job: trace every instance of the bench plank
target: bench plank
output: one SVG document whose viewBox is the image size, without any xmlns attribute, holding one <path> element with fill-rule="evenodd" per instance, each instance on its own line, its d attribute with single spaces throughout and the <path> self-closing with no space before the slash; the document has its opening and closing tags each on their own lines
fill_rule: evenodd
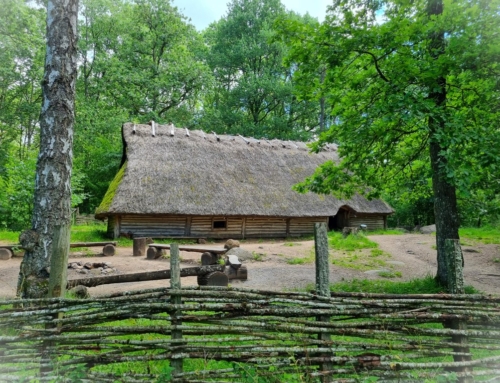
<svg viewBox="0 0 500 383">
<path fill-rule="evenodd" d="M 195 245 L 179 245 L 179 250 L 183 251 L 192 252 L 197 252 L 201 253 L 208 252 L 216 254 L 224 254 L 229 250 L 222 247 L 217 246 Z M 170 249 L 170 244 L 161 244 L 153 243 L 148 245 L 150 247 L 155 247 L 161 249 Z"/>
<path fill-rule="evenodd" d="M 70 244 L 70 248 L 85 247 L 96 247 L 105 246 L 109 244 L 110 245 L 116 246 L 118 242 L 114 241 L 109 241 L 107 242 L 86 242 L 72 243 Z"/>
<path fill-rule="evenodd" d="M 12 251 L 18 250 L 22 250 L 23 249 L 21 245 L 19 244 L 12 244 L 10 245 L 0 245 L 0 248 L 3 248 L 8 249 Z"/>
</svg>

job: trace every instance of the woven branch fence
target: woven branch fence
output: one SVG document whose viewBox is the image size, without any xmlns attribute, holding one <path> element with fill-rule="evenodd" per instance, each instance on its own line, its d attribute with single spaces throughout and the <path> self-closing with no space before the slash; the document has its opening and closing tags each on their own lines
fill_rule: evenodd
<svg viewBox="0 0 500 383">
<path fill-rule="evenodd" d="M 76 382 L 273 382 L 442 382 L 458 380 L 500 382 L 500 299 L 478 295 L 397 295 L 345 293 L 325 297 L 304 293 L 258 291 L 217 287 L 196 287 L 179 289 L 153 289 L 83 300 L 56 299 L 0 301 L 0 382 L 7 382 Z M 463 325 L 461 330 L 452 330 L 448 324 L 458 319 Z"/>
</svg>

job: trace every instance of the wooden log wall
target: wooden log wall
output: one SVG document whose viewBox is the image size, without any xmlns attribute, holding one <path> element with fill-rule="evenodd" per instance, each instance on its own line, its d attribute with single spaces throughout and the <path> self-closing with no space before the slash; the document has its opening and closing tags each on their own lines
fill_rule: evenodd
<svg viewBox="0 0 500 383">
<path fill-rule="evenodd" d="M 120 233 L 126 235 L 131 233 L 135 236 L 164 236 L 166 237 L 185 236 L 187 217 L 185 216 L 177 216 L 169 215 L 171 216 L 149 215 L 123 215 L 120 224 Z"/>
<path fill-rule="evenodd" d="M 198 238 L 202 237 L 227 239 L 232 238 L 236 239 L 245 238 L 274 238 L 295 237 L 314 234 L 314 223 L 327 222 L 327 217 L 282 218 L 278 217 L 223 217 L 201 216 L 196 217 L 165 215 L 123 215 L 120 219 L 113 217 L 109 217 L 108 224 L 108 235 L 115 239 L 118 235 L 131 235 L 135 237 L 149 236 L 154 237 L 189 237 Z M 218 221 L 226 221 L 226 228 L 213 228 L 213 220 Z"/>
<path fill-rule="evenodd" d="M 309 235 L 314 233 L 314 224 L 316 223 L 327 222 L 327 217 L 305 217 L 303 218 L 291 218 L 289 226 L 289 236 L 300 236 Z"/>
<path fill-rule="evenodd" d="M 193 217 L 191 220 L 191 235 L 189 236 L 196 237 L 225 238 L 242 238 L 243 217 L 217 217 L 203 216 L 201 217 Z M 213 229 L 212 226 L 213 220 L 220 221 L 226 221 L 226 229 Z"/>
<path fill-rule="evenodd" d="M 368 214 L 361 214 L 357 213 L 356 217 L 350 216 L 349 219 L 349 226 L 354 227 L 359 227 L 359 225 L 364 224 L 368 226 L 368 230 L 384 229 L 384 218 L 382 215 Z"/>
</svg>

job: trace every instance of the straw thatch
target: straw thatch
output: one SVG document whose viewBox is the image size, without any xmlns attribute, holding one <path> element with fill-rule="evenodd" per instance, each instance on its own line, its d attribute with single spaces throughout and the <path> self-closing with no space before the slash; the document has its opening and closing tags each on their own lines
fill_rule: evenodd
<svg viewBox="0 0 500 383">
<path fill-rule="evenodd" d="M 382 200 L 368 200 L 358 195 L 347 201 L 312 193 L 300 194 L 292 190 L 292 186 L 312 174 L 317 166 L 328 160 L 338 160 L 336 147 L 332 145 L 319 154 L 310 154 L 305 143 L 301 142 L 259 140 L 237 136 L 218 135 L 175 128 L 171 125 L 154 125 L 154 136 L 153 126 L 128 123 L 123 126 L 126 160 L 96 212 L 97 218 L 123 214 L 144 215 L 234 216 L 289 217 L 323 217 L 334 216 L 342 206 L 347 206 L 355 213 L 373 213 L 385 215 L 392 213 L 392 209 Z"/>
</svg>

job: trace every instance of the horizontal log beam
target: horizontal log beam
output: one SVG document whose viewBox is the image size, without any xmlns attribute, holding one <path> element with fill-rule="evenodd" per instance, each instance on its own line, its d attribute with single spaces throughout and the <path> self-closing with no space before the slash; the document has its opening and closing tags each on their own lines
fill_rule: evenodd
<svg viewBox="0 0 500 383">
<path fill-rule="evenodd" d="M 179 245 L 179 250 L 189 252 L 197 252 L 201 253 L 208 252 L 216 254 L 223 254 L 227 252 L 228 250 L 223 247 L 209 246 L 182 245 Z M 150 247 L 155 247 L 161 249 L 170 249 L 170 245 L 168 244 L 160 244 L 155 243 L 147 245 Z"/>
<path fill-rule="evenodd" d="M 171 274 L 170 270 L 159 270 L 157 271 L 153 271 L 129 274 L 110 275 L 98 277 L 83 278 L 77 279 L 69 280 L 67 284 L 67 289 L 80 285 L 88 287 L 93 287 L 105 284 L 135 282 L 166 279 L 171 279 Z M 181 277 L 195 276 L 202 275 L 217 271 L 223 271 L 225 265 L 211 265 L 209 266 L 203 266 L 187 268 L 184 268 L 180 270 Z"/>
<path fill-rule="evenodd" d="M 70 248 L 89 247 L 96 247 L 105 246 L 109 244 L 115 246 L 117 246 L 117 242 L 115 241 L 110 241 L 108 242 L 84 242 L 72 243 L 70 244 Z"/>
<path fill-rule="evenodd" d="M 8 249 L 12 251 L 21 250 L 23 249 L 21 245 L 19 244 L 13 244 L 9 245 L 0 245 L 0 248 L 3 248 Z"/>
</svg>

